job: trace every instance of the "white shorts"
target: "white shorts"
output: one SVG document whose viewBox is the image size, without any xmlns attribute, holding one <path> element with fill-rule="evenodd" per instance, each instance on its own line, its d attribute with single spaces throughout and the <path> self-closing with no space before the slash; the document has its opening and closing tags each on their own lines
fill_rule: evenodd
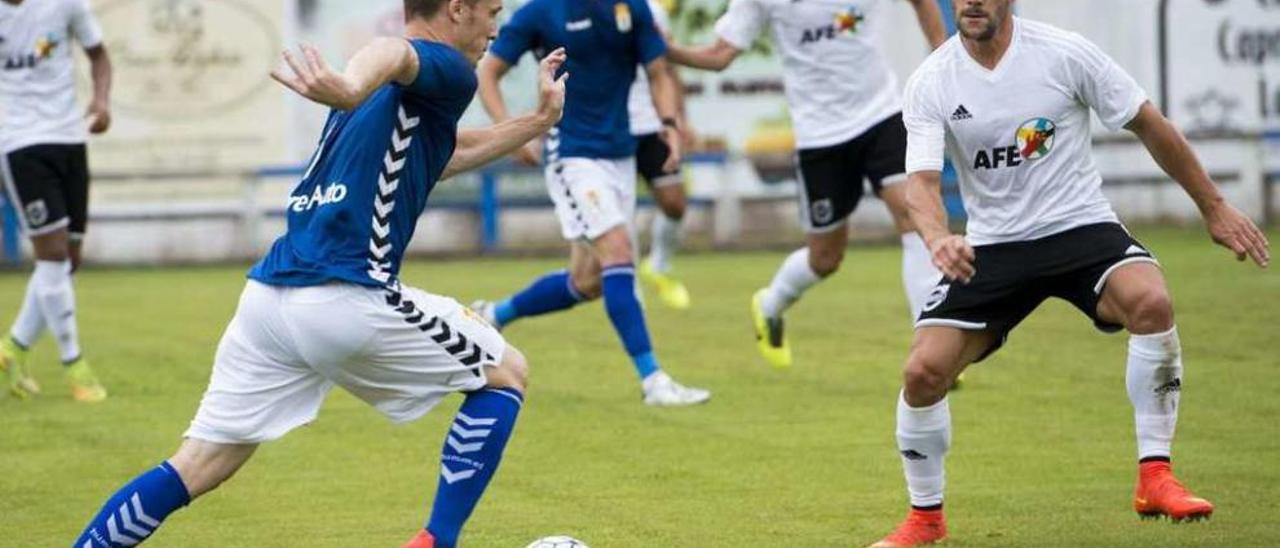
<svg viewBox="0 0 1280 548">
<path fill-rule="evenodd" d="M 454 300 L 406 287 L 390 290 L 341 283 L 299 288 L 269 286 L 250 280 L 243 291 L 238 308 L 218 347 L 210 383 L 185 437 L 220 443 L 257 443 L 280 438 L 294 428 L 313 421 L 330 388 L 336 384 L 378 409 L 392 421 L 403 422 L 419 418 L 450 393 L 478 390 L 487 384 L 485 367 L 497 366 L 507 345 L 499 332 Z"/>
<path fill-rule="evenodd" d="M 636 163 L 634 157 L 619 159 L 597 159 L 570 157 L 551 162 L 544 168 L 547 187 L 561 225 L 563 237 L 567 240 L 593 240 L 617 226 L 629 226 L 634 215 L 636 203 Z"/>
</svg>

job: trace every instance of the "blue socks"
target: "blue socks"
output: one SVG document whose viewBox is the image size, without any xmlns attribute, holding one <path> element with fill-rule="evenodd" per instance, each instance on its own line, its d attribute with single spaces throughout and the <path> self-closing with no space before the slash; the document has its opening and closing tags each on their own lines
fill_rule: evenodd
<svg viewBox="0 0 1280 548">
<path fill-rule="evenodd" d="M 133 546 L 148 538 L 170 514 L 189 503 L 190 499 L 186 488 L 176 471 L 167 461 L 139 476 L 122 488 L 111 497 L 75 542 L 72 548 L 115 548 Z"/>
<path fill-rule="evenodd" d="M 521 317 L 535 316 L 567 309 L 585 300 L 572 285 L 568 272 L 562 270 L 542 277 L 536 280 L 527 288 L 508 299 L 495 305 L 495 316 L 500 328 Z"/>
<path fill-rule="evenodd" d="M 659 368 L 653 353 L 643 310 L 636 294 L 634 266 L 630 264 L 622 264 L 604 268 L 602 276 L 603 294 L 606 311 L 628 354 L 631 358 L 641 380 L 656 372 Z"/>
<path fill-rule="evenodd" d="M 430 519 L 425 529 L 435 538 L 435 548 L 454 548 L 458 542 L 462 527 L 471 514 L 497 469 L 505 447 L 511 435 L 523 401 L 522 392 L 509 388 L 486 388 L 467 395 L 447 435 L 442 452 L 441 474 Z"/>
</svg>

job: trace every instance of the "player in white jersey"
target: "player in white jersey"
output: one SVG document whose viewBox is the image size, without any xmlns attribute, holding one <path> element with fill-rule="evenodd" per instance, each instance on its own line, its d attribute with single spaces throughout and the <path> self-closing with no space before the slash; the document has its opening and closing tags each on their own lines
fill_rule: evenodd
<svg viewBox="0 0 1280 548">
<path fill-rule="evenodd" d="M 636 164 L 640 176 L 649 189 L 658 209 L 650 225 L 650 251 L 638 270 L 640 276 L 655 288 L 660 299 L 668 306 L 675 309 L 687 309 L 690 305 L 689 292 L 683 283 L 672 275 L 671 258 L 679 246 L 681 227 L 687 203 L 683 174 L 679 171 L 667 171 L 664 166 L 670 151 L 661 135 L 663 124 L 653 104 L 646 71 L 638 68 L 637 75 L 630 92 L 628 107 L 631 133 L 637 138 Z M 660 1 L 647 0 L 655 22 L 661 33 L 669 39 L 671 30 L 669 11 Z M 673 65 L 667 65 L 669 76 L 675 84 L 681 117 L 678 124 L 689 145 L 689 126 L 684 114 L 683 84 Z"/>
<path fill-rule="evenodd" d="M 717 42 L 703 47 L 672 46 L 669 56 L 675 63 L 708 70 L 723 70 L 754 41 L 767 24 L 782 59 L 785 88 L 795 130 L 801 197 L 801 217 L 808 233 L 807 246 L 792 253 L 782 264 L 769 286 L 754 294 L 751 305 L 759 350 L 768 362 L 779 367 L 789 366 L 793 358 L 784 333 L 783 314 L 804 292 L 838 270 L 848 243 L 847 218 L 854 212 L 864 192 L 864 179 L 889 208 L 903 243 L 903 283 L 913 319 L 920 310 L 920 302 L 939 277 L 908 216 L 903 186 L 906 133 L 902 123 L 899 83 L 877 41 L 877 32 L 883 25 L 887 0 L 731 0 L 727 11 L 716 24 Z M 946 38 L 938 5 L 932 0 L 908 0 L 916 10 L 922 31 L 934 48 Z"/>
<path fill-rule="evenodd" d="M 89 8 L 88 0 L 0 0 L 0 177 L 31 241 L 36 263 L 21 308 L 8 337 L 0 341 L 0 370 L 7 378 L 9 391 L 23 400 L 38 392 L 40 387 L 26 371 L 27 353 L 46 327 L 53 331 L 73 397 L 78 401 L 99 402 L 107 395 L 80 352 L 72 274 L 78 266 L 87 220 L 89 175 L 86 148 L 87 133 L 102 134 L 111 126 L 110 96 L 112 69 L 99 26 Z M 86 117 L 77 109 L 72 41 L 79 43 L 89 57 L 93 92 Z"/>
<path fill-rule="evenodd" d="M 961 36 L 950 39 L 924 62 L 907 85 L 904 119 L 909 132 L 907 192 L 911 215 L 944 276 L 924 306 L 904 369 L 904 386 L 897 407 L 897 438 L 913 508 L 905 522 L 876 547 L 912 546 L 941 540 L 947 534 L 943 514 L 944 459 L 952 435 L 946 388 L 966 366 L 997 351 L 1014 327 L 1050 296 L 1070 301 L 1105 332 L 1127 330 L 1130 334 L 1125 385 L 1134 408 L 1139 474 L 1133 508 L 1144 517 L 1168 516 L 1176 521 L 1209 517 L 1214 505 L 1191 494 L 1171 473 L 1170 456 L 1182 381 L 1182 356 L 1167 286 L 1154 256 L 1124 229 L 1101 191 L 1102 179 L 1091 157 L 1091 108 L 1107 128 L 1133 131 L 1165 172 L 1179 183 L 1198 205 L 1213 240 L 1264 267 L 1269 263 L 1268 243 L 1255 224 L 1223 199 L 1182 134 L 1151 104 L 1137 83 L 1101 50 L 1077 34 L 1009 15 L 1011 0 L 967 0 L 955 2 Z M 967 237 L 950 233 L 939 193 L 944 150 L 957 167 L 969 220 Z"/>
</svg>

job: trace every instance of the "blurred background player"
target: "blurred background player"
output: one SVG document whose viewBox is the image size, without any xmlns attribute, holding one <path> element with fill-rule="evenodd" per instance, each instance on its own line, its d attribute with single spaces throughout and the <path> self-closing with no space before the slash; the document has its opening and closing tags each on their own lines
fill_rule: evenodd
<svg viewBox="0 0 1280 548">
<path fill-rule="evenodd" d="M 111 126 L 110 99 L 112 68 L 102 37 L 102 32 L 86 0 L 0 0 L 0 175 L 32 244 L 35 263 L 22 306 L 7 338 L 0 342 L 0 368 L 7 378 L 9 390 L 21 400 L 39 392 L 39 386 L 26 369 L 29 351 L 46 327 L 53 333 L 74 400 L 97 403 L 108 396 L 81 353 L 77 325 L 76 304 L 72 275 L 79 265 L 81 245 L 86 232 L 89 192 L 86 125 L 89 133 L 102 134 Z M 89 57 L 93 88 L 86 117 L 77 110 L 72 41 L 79 43 Z"/>
<path fill-rule="evenodd" d="M 1269 261 L 1268 241 L 1251 220 L 1226 202 L 1180 131 L 1155 108 L 1133 78 L 1089 40 L 1049 25 L 1011 16 L 1011 0 L 963 0 L 954 4 L 960 33 L 934 52 L 910 79 L 906 89 L 905 122 L 910 134 L 907 163 L 910 212 L 945 278 L 928 296 L 904 370 L 904 386 L 897 408 L 897 437 L 912 507 L 906 520 L 875 547 L 913 546 L 942 540 L 947 534 L 943 513 L 944 461 L 952 434 L 946 388 L 961 370 L 998 350 L 1012 330 L 1050 296 L 1066 299 L 1092 319 L 1098 330 L 1130 332 L 1125 384 L 1134 409 L 1139 474 L 1133 505 L 1142 517 L 1167 516 L 1176 521 L 1209 517 L 1213 504 L 1192 494 L 1172 474 L 1170 459 L 1182 383 L 1182 355 L 1167 284 L 1153 254 L 1127 232 L 1102 191 L 1102 179 L 1091 156 L 1091 108 L 1112 131 L 1123 127 L 1135 133 L 1160 168 L 1179 184 L 1195 202 L 1214 241 L 1265 267 Z M 967 237 L 950 233 L 940 193 L 944 151 L 956 164 L 968 216 Z"/>
<path fill-rule="evenodd" d="M 628 101 L 637 66 L 645 67 L 654 104 L 661 119 L 663 138 L 670 150 L 662 171 L 674 173 L 680 161 L 677 92 L 664 56 L 667 47 L 644 0 L 625 0 L 614 3 L 572 0 L 532 0 L 516 10 L 479 66 L 480 98 L 495 123 L 508 117 L 498 82 L 527 51 L 538 57 L 559 46 L 573 52 L 565 68 L 574 77 L 568 82 L 565 117 L 545 140 L 546 184 L 560 222 L 562 236 L 571 243 L 569 269 L 546 274 L 520 292 L 498 303 L 479 301 L 472 306 L 499 329 L 520 318 L 566 310 L 582 302 L 603 297 L 605 309 L 641 381 L 644 404 L 659 406 L 682 406 L 703 403 L 711 397 L 709 391 L 682 386 L 661 368 L 654 352 L 635 283 L 633 223 L 635 205 L 636 141 L 629 128 Z"/>
<path fill-rule="evenodd" d="M 409 544 L 408 548 L 451 548 L 457 545 L 462 528 L 495 473 L 523 402 L 527 371 L 524 359 L 494 328 L 451 299 L 399 284 L 401 261 L 436 182 L 509 153 L 548 130 L 561 116 L 565 81 L 553 76 L 566 57 L 561 49 L 548 53 L 540 68 L 538 112 L 483 129 L 458 130 L 457 123 L 476 94 L 474 66 L 494 35 L 502 0 L 405 0 L 406 38 L 381 38 L 357 52 L 341 75 L 331 70 L 313 47 L 303 45 L 301 58 L 283 54 L 293 73 L 274 72 L 272 77 L 306 98 L 333 108 L 309 167 L 289 200 L 287 231 L 252 270 L 235 315 L 219 345 L 209 386 L 177 454 L 115 492 L 74 543 L 74 548 L 130 547 L 150 537 L 170 514 L 229 479 L 253 454 L 258 446 L 313 420 L 327 394 L 335 383 L 397 422 L 416 420 L 454 391 L 466 395 L 443 445 L 439 484 L 430 520 Z"/>
<path fill-rule="evenodd" d="M 629 96 L 630 131 L 637 139 L 636 161 L 639 175 L 649 189 L 657 207 L 650 225 L 650 250 L 640 269 L 640 277 L 653 286 L 662 302 L 673 309 L 681 310 L 689 308 L 691 302 L 687 287 L 672 274 L 672 258 L 679 246 L 682 224 L 687 204 L 684 176 L 679 170 L 667 171 L 664 166 L 670 151 L 662 137 L 662 122 L 655 109 L 645 68 L 639 68 Z M 674 66 L 668 63 L 667 70 L 676 90 L 678 105 L 678 124 L 681 130 L 684 144 L 691 144 L 690 129 L 685 111 L 683 85 Z M 648 4 L 660 33 L 669 40 L 671 26 L 668 9 L 657 0 L 648 0 Z"/>
<path fill-rule="evenodd" d="M 903 188 L 906 133 L 901 121 L 901 100 L 896 77 L 873 32 L 889 0 L 853 0 L 842 2 L 779 0 L 731 0 L 727 11 L 716 23 L 717 42 L 697 47 L 672 45 L 669 55 L 674 63 L 706 70 L 722 71 L 751 46 L 766 25 L 770 27 L 782 60 L 785 88 L 796 137 L 801 199 L 801 217 L 808 235 L 806 246 L 792 253 L 779 268 L 769 286 L 753 294 L 751 308 L 759 350 L 768 363 L 781 367 L 790 366 L 793 356 L 784 331 L 783 313 L 807 290 L 839 269 L 848 243 L 847 221 L 864 194 L 864 178 L 889 208 L 903 245 L 902 279 L 913 320 L 919 312 L 922 300 L 939 276 L 909 218 Z M 937 3 L 931 0 L 908 0 L 916 11 L 921 29 L 932 48 L 946 40 L 945 29 Z"/>
</svg>

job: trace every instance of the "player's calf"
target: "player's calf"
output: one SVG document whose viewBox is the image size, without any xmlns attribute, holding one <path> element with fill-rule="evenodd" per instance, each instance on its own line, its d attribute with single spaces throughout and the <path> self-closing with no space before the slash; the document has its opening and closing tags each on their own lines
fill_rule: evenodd
<svg viewBox="0 0 1280 548">
<path fill-rule="evenodd" d="M 252 454 L 257 445 L 237 445 L 219 444 L 190 438 L 185 440 L 177 453 L 170 459 L 137 477 L 112 495 L 74 543 L 74 548 L 116 548 L 136 545 L 149 538 L 169 515 L 188 504 L 197 497 L 211 490 L 234 474 Z"/>
<path fill-rule="evenodd" d="M 512 346 L 508 345 L 499 364 L 487 370 L 487 387 L 468 393 L 447 434 L 442 451 L 439 481 L 431 516 L 425 528 L 426 535 L 419 533 L 419 539 L 425 536 L 431 537 L 433 548 L 452 548 L 457 545 L 463 526 L 475 508 L 497 469 L 514 428 L 524 397 L 524 388 L 527 384 L 528 366 L 522 354 Z M 409 546 L 424 545 L 426 541 L 415 544 Z"/>
</svg>

